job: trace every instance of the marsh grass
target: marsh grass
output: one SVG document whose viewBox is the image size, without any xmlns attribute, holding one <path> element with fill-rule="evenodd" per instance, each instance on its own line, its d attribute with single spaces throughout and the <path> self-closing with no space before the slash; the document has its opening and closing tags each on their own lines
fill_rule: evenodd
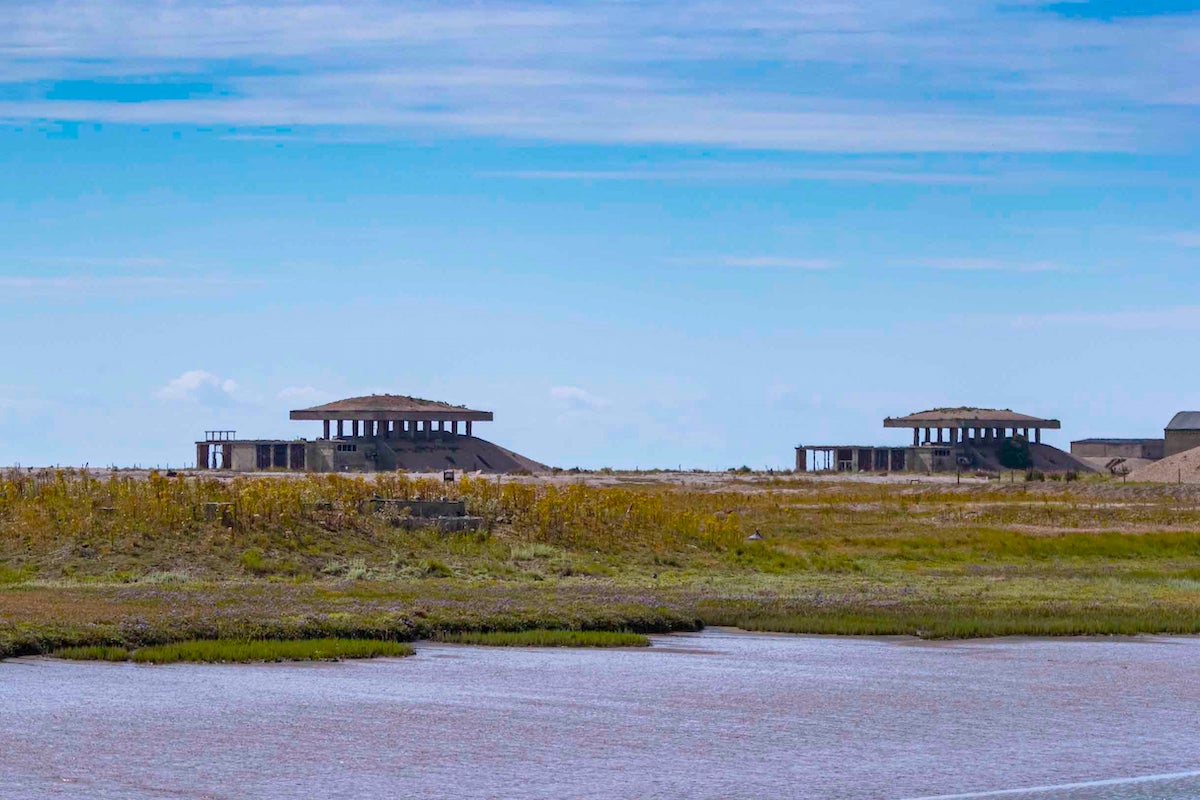
<svg viewBox="0 0 1200 800">
<path fill-rule="evenodd" d="M 186 639 L 431 638 L 448 631 L 545 629 L 674 630 L 702 622 L 799 633 L 912 634 L 930 637 L 1200 631 L 1200 487 L 1139 485 L 1097 480 L 1075 482 L 890 485 L 748 475 L 700 485 L 661 480 L 599 485 L 469 479 L 447 485 L 399 474 L 216 479 L 210 476 L 96 478 L 83 472 L 45 472 L 0 475 L 0 655 L 47 653 L 65 645 L 122 644 L 130 648 Z M 482 531 L 455 534 L 396 528 L 372 510 L 371 497 L 442 497 L 465 500 L 468 512 L 485 520 Z M 205 510 L 215 502 L 227 510 L 215 516 Z"/>
<path fill-rule="evenodd" d="M 64 648 L 54 651 L 51 655 L 56 658 L 72 660 L 121 662 L 130 660 L 130 652 L 127 648 L 119 646 L 82 646 Z"/>
<path fill-rule="evenodd" d="M 199 640 L 139 648 L 132 653 L 132 660 L 137 663 L 168 664 L 184 662 L 205 663 L 235 663 L 328 660 L 407 656 L 413 653 L 413 647 L 406 643 L 374 640 L 325 638 L 293 641 L 265 640 L 253 641 Z"/>
<path fill-rule="evenodd" d="M 956 609 L 947 607 L 942 609 L 838 610 L 786 613 L 755 611 L 730 614 L 712 610 L 704 615 L 706 624 L 729 626 L 751 631 L 820 635 L 904 635 L 930 639 L 959 639 L 1016 636 L 1136 635 L 1150 631 L 1173 634 L 1200 634 L 1200 615 L 1186 609 L 1127 610 L 1074 608 Z"/>
<path fill-rule="evenodd" d="M 507 647 L 573 647 L 578 648 L 609 647 L 650 647 L 650 639 L 642 634 L 627 632 L 536 629 L 523 631 L 466 632 L 446 634 L 437 637 L 437 641 L 471 645 Z"/>
</svg>

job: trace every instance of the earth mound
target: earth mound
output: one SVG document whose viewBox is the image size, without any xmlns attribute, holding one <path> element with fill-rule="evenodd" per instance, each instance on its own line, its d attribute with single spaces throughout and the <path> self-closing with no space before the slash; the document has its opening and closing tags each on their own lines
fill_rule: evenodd
<svg viewBox="0 0 1200 800">
<path fill-rule="evenodd" d="M 1030 461 L 1029 468 L 1043 472 L 1060 472 L 1073 471 L 1085 473 L 1096 472 L 1093 466 L 1060 449 L 1042 443 L 1030 443 L 1029 448 Z M 1006 469 L 1000 462 L 997 447 L 970 447 L 974 467 L 987 470 L 999 472 Z"/>
<path fill-rule="evenodd" d="M 1127 480 L 1143 482 L 1200 484 L 1200 448 L 1194 448 L 1155 462 L 1133 471 L 1127 476 Z"/>
<path fill-rule="evenodd" d="M 380 447 L 386 447 L 390 456 L 389 463 L 394 462 L 395 468 L 415 472 L 435 472 L 448 469 L 489 473 L 541 473 L 551 471 L 548 466 L 491 442 L 475 437 L 457 436 L 445 442 L 415 442 L 402 440 L 380 441 Z"/>
</svg>

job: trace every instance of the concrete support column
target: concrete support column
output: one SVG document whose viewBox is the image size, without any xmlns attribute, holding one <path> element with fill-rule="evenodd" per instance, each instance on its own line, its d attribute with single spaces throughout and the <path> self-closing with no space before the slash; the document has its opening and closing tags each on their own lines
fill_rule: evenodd
<svg viewBox="0 0 1200 800">
<path fill-rule="evenodd" d="M 336 422 L 336 430 L 337 438 L 341 439 L 344 436 L 343 421 L 339 419 Z"/>
<path fill-rule="evenodd" d="M 208 444 L 199 442 L 196 446 L 196 470 L 205 470 L 209 469 L 209 465 L 210 449 Z"/>
<path fill-rule="evenodd" d="M 920 430 L 917 428 L 913 428 L 913 447 L 919 446 L 920 442 Z"/>
<path fill-rule="evenodd" d="M 329 420 L 324 420 L 323 425 L 323 438 L 327 440 L 330 438 L 330 430 L 331 426 Z"/>
<path fill-rule="evenodd" d="M 465 434 L 468 438 L 472 436 L 472 422 L 469 420 L 465 422 Z"/>
<path fill-rule="evenodd" d="M 1035 435 L 1035 439 L 1036 443 L 1041 444 L 1041 428 L 1034 428 Z"/>
</svg>

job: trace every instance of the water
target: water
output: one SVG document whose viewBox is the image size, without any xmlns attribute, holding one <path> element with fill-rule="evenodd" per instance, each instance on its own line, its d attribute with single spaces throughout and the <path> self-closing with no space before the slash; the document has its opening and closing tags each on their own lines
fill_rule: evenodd
<svg viewBox="0 0 1200 800">
<path fill-rule="evenodd" d="M 0 663 L 0 798 L 357 798 L 391 796 L 433 798 L 922 798 L 952 796 L 1044 800 L 1178 800 L 1200 798 L 1200 639 L 1072 640 L 1000 640 L 963 643 L 708 633 L 656 638 L 652 649 L 611 651 L 496 649 L 425 645 L 410 659 L 306 665 L 144 667 L 25 659 Z"/>
</svg>

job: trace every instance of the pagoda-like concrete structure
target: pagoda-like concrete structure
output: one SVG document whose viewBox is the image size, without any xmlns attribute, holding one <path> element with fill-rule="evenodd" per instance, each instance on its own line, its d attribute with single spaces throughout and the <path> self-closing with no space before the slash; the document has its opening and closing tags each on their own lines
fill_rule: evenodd
<svg viewBox="0 0 1200 800">
<path fill-rule="evenodd" d="M 370 472 L 384 470 L 432 471 L 452 469 L 488 472 L 535 472 L 547 470 L 546 466 L 473 435 L 473 423 L 493 420 L 493 412 L 401 395 L 384 394 L 350 398 L 290 412 L 291 420 L 322 422 L 321 438 L 292 440 L 238 439 L 235 431 L 207 431 L 204 440 L 196 442 L 196 468 L 242 472 L 263 471 Z"/>
<path fill-rule="evenodd" d="M 404 396 L 384 394 L 345 399 L 306 409 L 290 411 L 291 420 L 317 420 L 323 422 L 324 439 L 330 439 L 336 425 L 336 437 L 399 439 L 426 440 L 458 435 L 460 424 L 464 435 L 472 436 L 472 422 L 493 420 L 493 412 L 475 410 L 442 402 Z"/>
<path fill-rule="evenodd" d="M 1069 470 L 1092 471 L 1090 466 L 1055 448 L 1042 444 L 1042 430 L 1062 428 L 1059 420 L 1026 415 L 1006 409 L 993 409 L 962 406 L 929 410 L 898 417 L 888 417 L 883 420 L 883 428 L 912 429 L 912 446 L 818 445 L 797 445 L 796 450 L 796 471 L 876 472 L 952 472 L 962 469 L 997 470 L 1001 468 L 998 453 L 1003 442 L 1019 439 L 1029 444 L 1032 466 L 1045 470 Z"/>
</svg>

